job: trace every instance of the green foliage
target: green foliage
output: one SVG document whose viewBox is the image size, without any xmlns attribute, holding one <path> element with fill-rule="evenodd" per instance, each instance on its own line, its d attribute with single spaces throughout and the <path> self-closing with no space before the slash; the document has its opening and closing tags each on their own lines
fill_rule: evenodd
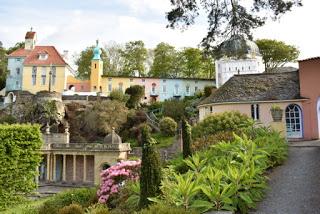
<svg viewBox="0 0 320 214">
<path fill-rule="evenodd" d="M 91 214 L 108 214 L 110 213 L 108 207 L 104 204 L 99 203 L 95 204 L 91 206 L 86 209 L 86 213 Z"/>
<path fill-rule="evenodd" d="M 6 50 L 2 47 L 0 47 L 0 90 L 1 90 L 5 87 L 6 83 L 6 77 L 8 72 L 7 67 L 7 62 L 8 60 L 6 54 Z"/>
<path fill-rule="evenodd" d="M 82 205 L 76 204 L 71 204 L 69 205 L 64 207 L 59 210 L 58 214 L 84 214 L 84 211 L 82 207 L 80 206 Z"/>
<path fill-rule="evenodd" d="M 172 206 L 181 207 L 187 210 L 193 208 L 202 213 L 213 210 L 218 210 L 239 211 L 246 214 L 250 208 L 255 208 L 255 204 L 263 198 L 267 178 L 264 172 L 269 168 L 281 163 L 285 160 L 287 153 L 287 146 L 285 140 L 277 133 L 265 128 L 248 128 L 243 131 L 250 135 L 241 137 L 235 135 L 233 141 L 229 142 L 221 142 L 204 151 L 196 153 L 186 160 L 178 159 L 172 162 L 165 171 L 165 175 L 161 185 L 162 196 L 151 200 L 159 204 L 167 204 Z M 178 164 L 181 169 L 181 162 L 187 169 L 181 175 L 172 170 L 176 170 Z"/>
<path fill-rule="evenodd" d="M 145 72 L 145 68 L 144 64 L 146 60 L 147 56 L 147 50 L 144 45 L 144 41 L 138 40 L 140 41 L 131 41 L 126 43 L 125 46 L 124 50 L 122 51 L 121 56 L 122 56 L 124 61 L 123 74 L 125 76 L 132 76 L 134 75 L 134 71 L 138 71 L 140 76 L 144 76 Z"/>
<path fill-rule="evenodd" d="M 11 115 L 5 114 L 6 113 L 1 113 L 0 116 L 0 123 L 2 123 L 13 124 L 17 122 L 16 118 Z"/>
<path fill-rule="evenodd" d="M 92 103 L 92 106 L 86 108 L 84 112 L 79 118 L 79 124 L 82 124 L 83 129 L 88 133 L 95 133 L 98 135 L 106 135 L 107 133 L 111 133 L 113 126 L 117 130 L 119 130 L 121 126 L 126 122 L 127 118 L 128 110 L 125 106 L 125 103 L 114 100 L 109 100 L 105 101 L 97 101 Z"/>
<path fill-rule="evenodd" d="M 141 165 L 140 188 L 140 195 L 139 208 L 145 208 L 150 202 L 147 198 L 157 196 L 160 192 L 159 188 L 161 180 L 161 167 L 159 154 L 155 150 L 152 145 L 154 141 L 151 137 L 147 127 L 146 126 L 142 128 L 142 161 Z"/>
<path fill-rule="evenodd" d="M 91 47 L 87 47 L 85 50 L 81 51 L 80 55 L 76 57 L 75 63 L 78 67 L 78 71 L 77 76 L 81 79 L 88 79 L 90 78 L 91 70 L 91 61 L 93 57 L 93 48 L 94 50 L 95 46 L 89 46 Z M 102 50 L 101 58 L 103 62 L 104 66 L 103 67 L 103 73 L 106 74 L 109 66 L 109 59 L 107 58 L 107 54 L 105 50 L 104 49 L 100 49 Z"/>
<path fill-rule="evenodd" d="M 71 204 L 75 203 L 77 204 L 81 204 L 83 208 L 86 208 L 97 201 L 96 190 L 96 188 L 81 188 L 77 189 L 74 189 L 62 192 L 59 193 L 45 201 L 39 210 L 39 214 L 45 214 L 49 213 L 52 214 L 57 214 L 61 208 L 62 208 Z"/>
<path fill-rule="evenodd" d="M 207 17 L 209 25 L 207 35 L 202 41 L 203 46 L 208 49 L 214 44 L 219 44 L 220 41 L 227 36 L 235 34 L 245 35 L 250 38 L 252 38 L 251 31 L 256 28 L 264 25 L 267 18 L 271 17 L 275 19 L 280 17 L 283 14 L 291 10 L 295 6 L 301 6 L 301 0 L 279 0 L 275 1 L 259 0 L 253 1 L 248 3 L 240 1 L 231 1 L 217 0 L 212 2 L 211 0 L 205 0 L 203 1 L 171 1 L 172 10 L 167 13 L 167 18 L 169 22 L 169 27 L 175 28 L 179 27 L 183 29 L 190 26 L 195 23 L 195 18 L 201 14 L 201 17 Z M 258 13 L 262 11 L 264 13 Z"/>
<path fill-rule="evenodd" d="M 138 107 L 141 100 L 144 96 L 144 94 L 145 90 L 143 86 L 137 85 L 133 85 L 126 89 L 125 94 L 128 94 L 129 96 L 129 98 L 126 104 L 127 107 L 130 108 L 136 108 Z"/>
<path fill-rule="evenodd" d="M 121 102 L 125 102 L 125 103 L 129 100 L 129 96 L 126 94 L 125 94 L 120 90 L 115 89 L 111 91 L 109 96 L 111 100 L 116 100 Z"/>
<path fill-rule="evenodd" d="M 19 196 L 29 193 L 35 189 L 37 185 L 33 179 L 38 176 L 36 168 L 40 166 L 41 158 L 40 149 L 42 145 L 42 140 L 39 125 L 17 125 L 0 125 L 0 161 L 1 165 L 0 170 L 0 210 L 19 201 Z"/>
<path fill-rule="evenodd" d="M 192 142 L 191 135 L 191 127 L 185 119 L 182 122 L 182 132 L 183 148 L 183 157 L 186 158 L 190 156 L 191 156 L 191 146 Z"/>
<path fill-rule="evenodd" d="M 261 54 L 264 61 L 266 72 L 271 72 L 275 71 L 276 68 L 284 66 L 286 63 L 291 62 L 295 62 L 297 59 L 299 55 L 299 50 L 295 47 L 291 45 L 288 45 L 281 41 L 274 40 L 268 39 L 262 39 L 255 41 L 258 46 Z"/>
<path fill-rule="evenodd" d="M 172 118 L 168 117 L 165 117 L 161 119 L 159 124 L 161 132 L 164 136 L 174 136 L 176 132 L 177 128 L 177 124 Z"/>
<path fill-rule="evenodd" d="M 144 209 L 137 213 L 140 214 L 197 214 L 198 212 L 192 210 L 188 210 L 186 211 L 185 209 L 173 206 L 171 206 L 163 204 L 154 204 L 152 205 L 145 209 Z"/>
<path fill-rule="evenodd" d="M 163 114 L 164 116 L 173 118 L 176 122 L 180 121 L 185 115 L 185 104 L 182 100 L 178 100 L 172 99 L 173 100 L 168 100 L 163 103 Z"/>
<path fill-rule="evenodd" d="M 213 86 L 205 86 L 204 89 L 204 95 L 205 97 L 209 97 L 211 94 L 214 88 L 215 90 L 215 87 Z"/>
<path fill-rule="evenodd" d="M 162 42 L 158 44 L 154 50 L 154 58 L 152 66 L 149 75 L 153 77 L 156 77 L 165 78 L 173 76 L 172 72 L 175 68 L 175 67 L 177 52 L 174 47 L 166 43 Z"/>
<path fill-rule="evenodd" d="M 218 132 L 223 131 L 234 131 L 238 130 L 242 128 L 252 127 L 253 123 L 253 121 L 246 115 L 239 112 L 233 111 L 229 112 L 226 112 L 209 116 L 195 126 L 192 131 L 193 137 L 196 138 L 203 136 L 207 136 L 218 133 Z"/>
</svg>

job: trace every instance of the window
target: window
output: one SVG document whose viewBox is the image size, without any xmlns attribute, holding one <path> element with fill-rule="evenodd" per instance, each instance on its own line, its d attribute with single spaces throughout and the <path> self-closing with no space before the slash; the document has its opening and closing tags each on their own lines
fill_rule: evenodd
<svg viewBox="0 0 320 214">
<path fill-rule="evenodd" d="M 163 80 L 163 83 L 166 83 L 166 80 Z"/>
<path fill-rule="evenodd" d="M 81 90 L 84 90 L 84 86 L 82 84 L 81 86 Z"/>
<path fill-rule="evenodd" d="M 46 60 L 48 58 L 48 54 L 46 53 L 40 53 L 39 56 L 39 60 Z"/>
<path fill-rule="evenodd" d="M 43 85 L 47 84 L 46 83 L 46 67 L 42 67 L 41 80 L 42 80 L 41 83 Z"/>
<path fill-rule="evenodd" d="M 152 83 L 152 94 L 155 94 L 156 92 L 156 84 L 154 83 Z"/>
<path fill-rule="evenodd" d="M 20 75 L 20 68 L 16 68 L 16 74 L 19 75 Z"/>
<path fill-rule="evenodd" d="M 175 86 L 175 92 L 174 90 L 176 96 L 177 95 L 179 94 L 179 85 L 177 83 Z"/>
<path fill-rule="evenodd" d="M 32 85 L 36 85 L 36 81 L 37 71 L 37 67 L 35 66 L 33 66 L 32 75 Z"/>
<path fill-rule="evenodd" d="M 119 85 L 118 86 L 120 91 L 123 92 L 123 83 L 119 83 Z"/>
<path fill-rule="evenodd" d="M 285 110 L 285 116 L 287 131 L 287 137 L 290 138 L 300 138 L 303 136 L 302 133 L 302 116 L 300 107 L 296 104 L 290 104 Z"/>
<path fill-rule="evenodd" d="M 186 86 L 186 94 L 189 95 L 190 95 L 190 86 Z"/>
<path fill-rule="evenodd" d="M 112 83 L 109 83 L 108 86 L 108 91 L 111 92 L 112 90 Z"/>
<path fill-rule="evenodd" d="M 195 92 L 199 91 L 198 90 L 198 87 L 196 85 L 195 87 Z"/>
<path fill-rule="evenodd" d="M 93 88 L 95 92 L 97 90 L 97 86 L 95 86 Z"/>
<path fill-rule="evenodd" d="M 131 77 L 130 82 L 133 82 L 133 79 Z"/>
<path fill-rule="evenodd" d="M 94 65 L 95 65 L 95 70 L 97 67 L 96 62 Z"/>
<path fill-rule="evenodd" d="M 213 111 L 213 106 L 210 106 L 210 113 L 214 112 Z"/>
<path fill-rule="evenodd" d="M 259 117 L 259 104 L 252 104 L 251 107 L 251 116 L 253 120 L 257 120 L 261 119 Z"/>
<path fill-rule="evenodd" d="M 16 61 L 19 62 L 21 61 L 21 58 L 16 58 Z"/>
<path fill-rule="evenodd" d="M 18 89 L 19 85 L 19 81 L 16 81 L 16 86 Z"/>
<path fill-rule="evenodd" d="M 163 85 L 162 88 L 163 93 L 166 93 L 166 85 Z"/>
<path fill-rule="evenodd" d="M 142 82 L 145 82 L 145 79 L 142 79 Z"/>
<path fill-rule="evenodd" d="M 112 81 L 112 78 L 108 78 L 109 81 Z"/>
<path fill-rule="evenodd" d="M 50 69 L 52 69 L 51 72 L 52 70 L 51 76 L 52 74 L 51 80 L 51 84 L 54 85 L 55 85 L 56 79 L 56 67 L 54 66 Z"/>
</svg>

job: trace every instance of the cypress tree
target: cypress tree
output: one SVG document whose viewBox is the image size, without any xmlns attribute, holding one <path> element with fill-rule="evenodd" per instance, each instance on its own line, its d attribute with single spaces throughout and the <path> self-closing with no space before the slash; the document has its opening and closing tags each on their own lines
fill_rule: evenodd
<svg viewBox="0 0 320 214">
<path fill-rule="evenodd" d="M 140 195 L 139 208 L 143 208 L 147 207 L 150 202 L 147 198 L 156 196 L 160 193 L 161 171 L 160 160 L 159 153 L 154 149 L 153 145 L 155 140 L 151 137 L 149 132 L 149 128 L 147 125 L 142 128 L 142 161 L 141 165 L 140 188 Z"/>
<path fill-rule="evenodd" d="M 191 151 L 191 127 L 185 119 L 183 119 L 182 122 L 182 132 L 183 148 L 183 158 L 187 158 L 187 157 L 191 156 L 192 152 Z"/>
</svg>

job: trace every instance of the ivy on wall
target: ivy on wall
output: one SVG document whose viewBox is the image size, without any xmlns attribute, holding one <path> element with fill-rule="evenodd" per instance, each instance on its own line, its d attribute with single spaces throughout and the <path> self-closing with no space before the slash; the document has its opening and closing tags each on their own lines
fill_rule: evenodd
<svg viewBox="0 0 320 214">
<path fill-rule="evenodd" d="M 36 188 L 35 179 L 38 175 L 37 169 L 40 165 L 41 159 L 40 149 L 42 144 L 41 132 L 40 131 L 40 126 L 27 124 L 16 124 L 12 125 L 2 124 L 0 126 L 0 200 L 0 210 L 14 203 L 17 203 L 19 197 L 30 192 Z"/>
</svg>

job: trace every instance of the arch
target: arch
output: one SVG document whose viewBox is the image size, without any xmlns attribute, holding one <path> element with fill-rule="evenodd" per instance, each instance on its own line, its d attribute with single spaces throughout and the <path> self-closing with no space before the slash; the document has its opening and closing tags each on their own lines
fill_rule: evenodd
<svg viewBox="0 0 320 214">
<path fill-rule="evenodd" d="M 69 85 L 68 89 L 69 87 L 69 90 L 74 91 L 75 91 L 75 86 L 73 85 Z"/>
<path fill-rule="evenodd" d="M 290 138 L 302 138 L 303 136 L 302 117 L 303 119 L 302 114 L 301 108 L 299 105 L 295 104 L 291 104 L 287 106 L 285 110 L 285 117 L 287 132 L 287 137 Z"/>
</svg>

